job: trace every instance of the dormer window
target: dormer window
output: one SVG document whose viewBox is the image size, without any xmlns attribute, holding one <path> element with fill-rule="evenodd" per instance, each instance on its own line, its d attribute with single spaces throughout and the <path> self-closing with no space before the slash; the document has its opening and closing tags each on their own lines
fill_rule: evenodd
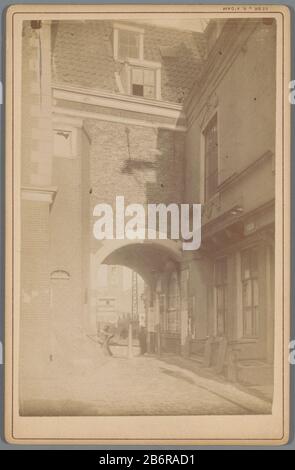
<svg viewBox="0 0 295 470">
<path fill-rule="evenodd" d="M 118 58 L 123 60 L 129 57 L 130 58 L 139 59 L 140 39 L 140 34 L 136 32 L 132 31 L 123 30 L 119 30 L 118 43 Z"/>
<path fill-rule="evenodd" d="M 155 92 L 156 88 L 156 73 L 155 69 L 151 69 L 142 67 L 131 67 L 131 94 L 135 96 L 141 96 L 147 98 L 155 98 L 156 96 Z"/>
<path fill-rule="evenodd" d="M 160 100 L 161 98 L 161 63 L 144 60 L 144 30 L 142 29 L 120 23 L 114 25 L 114 59 L 121 63 L 120 70 L 115 72 L 116 81 L 119 92 L 125 94 L 137 97 Z"/>
<path fill-rule="evenodd" d="M 114 36 L 113 40 L 114 52 L 114 56 L 115 60 L 124 61 L 129 58 L 134 59 L 143 60 L 143 48 L 144 30 L 140 28 L 122 24 L 114 24 Z"/>
</svg>

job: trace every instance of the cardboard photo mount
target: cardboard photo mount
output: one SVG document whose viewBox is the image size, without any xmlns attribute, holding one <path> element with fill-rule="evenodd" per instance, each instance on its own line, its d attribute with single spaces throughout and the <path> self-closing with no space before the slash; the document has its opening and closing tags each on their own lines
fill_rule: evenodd
<svg viewBox="0 0 295 470">
<path fill-rule="evenodd" d="M 290 10 L 283 5 L 175 5 L 15 5 L 8 8 L 6 15 L 6 154 L 5 162 L 6 176 L 5 197 L 6 201 L 5 270 L 5 439 L 12 444 L 80 444 L 194 445 L 282 445 L 287 443 L 289 438 L 290 402 L 290 375 L 289 354 L 290 332 L 290 113 L 289 91 L 290 73 Z M 276 130 L 275 189 L 275 278 L 274 397 L 271 415 L 157 416 L 21 416 L 19 412 L 19 373 L 22 363 L 19 353 L 20 333 L 20 294 L 21 290 L 20 267 L 20 230 L 21 210 L 20 205 L 22 148 L 21 143 L 21 109 L 22 61 L 21 57 L 23 21 L 36 21 L 91 20 L 110 19 L 115 22 L 125 19 L 143 20 L 155 17 L 168 18 L 175 22 L 185 18 L 269 18 L 276 20 Z M 248 80 L 256 80 L 252 75 Z"/>
</svg>

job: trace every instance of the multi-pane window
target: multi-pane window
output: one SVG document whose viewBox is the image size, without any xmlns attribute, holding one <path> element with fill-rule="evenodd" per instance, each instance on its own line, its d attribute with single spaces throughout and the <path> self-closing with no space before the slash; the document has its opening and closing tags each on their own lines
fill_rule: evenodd
<svg viewBox="0 0 295 470">
<path fill-rule="evenodd" d="M 170 278 L 168 290 L 168 300 L 167 323 L 167 331 L 170 333 L 179 333 L 180 329 L 180 292 L 177 274 L 173 273 Z"/>
<path fill-rule="evenodd" d="M 119 34 L 118 39 L 118 55 L 120 59 L 132 58 L 135 59 L 139 58 L 140 52 L 140 35 L 138 32 L 121 29 L 118 33 Z"/>
<path fill-rule="evenodd" d="M 119 71 L 115 72 L 117 85 L 120 93 L 127 94 L 148 99 L 154 99 L 161 100 L 161 63 L 147 60 L 145 60 L 144 53 L 144 30 L 136 28 L 127 29 L 123 26 L 114 24 L 114 41 L 113 45 L 114 59 L 125 63 L 121 66 Z"/>
<path fill-rule="evenodd" d="M 160 321 L 160 325 L 161 331 L 166 331 L 166 326 L 165 319 L 166 321 L 165 314 L 165 308 L 166 304 L 165 299 L 166 301 L 165 296 L 164 294 L 160 294 L 158 298 L 159 306 Z"/>
<path fill-rule="evenodd" d="M 217 190 L 218 184 L 218 135 L 217 118 L 217 114 L 215 114 L 206 127 L 204 131 L 205 153 L 205 199 L 207 200 L 215 194 Z"/>
<path fill-rule="evenodd" d="M 215 282 L 216 304 L 216 327 L 218 336 L 222 336 L 226 334 L 227 325 L 226 325 L 228 309 L 228 277 L 227 262 L 227 258 L 222 258 L 217 260 L 215 264 Z"/>
<path fill-rule="evenodd" d="M 241 256 L 242 276 L 242 293 L 243 315 L 243 337 L 259 337 L 259 290 L 258 267 L 258 250 L 253 248 L 243 251 Z"/>
<path fill-rule="evenodd" d="M 131 67 L 131 91 L 132 95 L 139 96 L 146 98 L 155 98 L 155 92 L 156 74 L 155 70 L 142 67 Z"/>
</svg>

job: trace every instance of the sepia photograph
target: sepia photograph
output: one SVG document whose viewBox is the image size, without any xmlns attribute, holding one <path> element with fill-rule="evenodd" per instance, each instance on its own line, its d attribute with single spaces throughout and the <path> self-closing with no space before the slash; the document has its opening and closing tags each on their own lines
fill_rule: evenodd
<svg viewBox="0 0 295 470">
<path fill-rule="evenodd" d="M 288 81 L 289 11 L 283 7 L 239 8 L 234 15 L 221 6 L 70 6 L 70 10 L 60 6 L 20 5 L 9 10 L 7 21 L 8 98 L 7 117 L 7 215 L 10 224 L 6 234 L 9 272 L 6 293 L 6 327 L 9 368 L 6 378 L 6 428 L 11 440 L 26 441 L 82 440 L 183 441 L 285 441 L 288 431 L 288 367 L 283 346 L 288 342 L 288 281 L 284 275 L 288 267 L 289 154 L 285 136 L 288 129 L 288 103 L 285 98 L 284 81 Z"/>
</svg>

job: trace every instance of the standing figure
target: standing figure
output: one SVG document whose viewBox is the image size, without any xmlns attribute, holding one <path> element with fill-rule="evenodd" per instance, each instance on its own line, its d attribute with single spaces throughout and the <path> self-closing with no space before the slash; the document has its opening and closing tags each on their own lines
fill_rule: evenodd
<svg viewBox="0 0 295 470">
<path fill-rule="evenodd" d="M 146 333 L 146 328 L 143 326 L 141 326 L 139 332 L 139 340 L 140 350 L 140 354 L 143 355 L 147 352 L 147 348 Z"/>
<path fill-rule="evenodd" d="M 102 343 L 102 347 L 103 351 L 106 356 L 113 356 L 113 354 L 110 348 L 110 346 L 109 344 L 114 335 L 111 331 L 111 329 L 109 325 L 106 325 L 103 329 L 102 334 L 104 335 L 104 339 Z"/>
</svg>

